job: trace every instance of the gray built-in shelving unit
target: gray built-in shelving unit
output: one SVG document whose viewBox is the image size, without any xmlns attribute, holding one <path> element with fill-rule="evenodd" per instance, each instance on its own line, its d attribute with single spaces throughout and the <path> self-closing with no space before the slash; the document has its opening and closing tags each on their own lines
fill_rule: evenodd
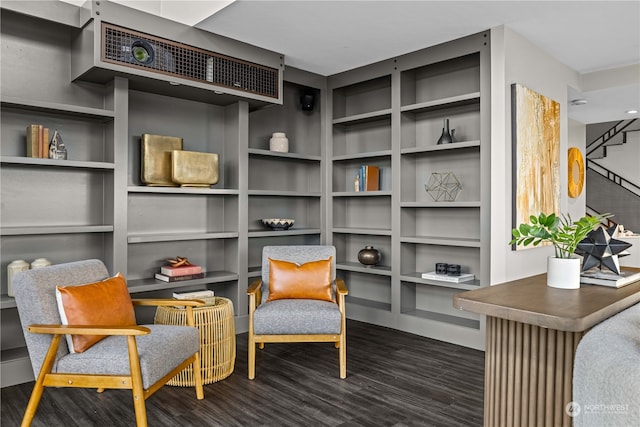
<svg viewBox="0 0 640 427">
<path fill-rule="evenodd" d="M 270 102 L 237 93 L 218 95 L 198 84 L 169 85 L 170 78 L 103 70 L 79 76 L 72 54 L 84 14 L 77 7 L 55 1 L 42 10 L 35 2 L 4 2 L 1 9 L 2 53 L 1 134 L 0 291 L 2 387 L 33 379 L 14 301 L 7 296 L 6 267 L 12 260 L 45 257 L 56 263 L 88 258 L 102 258 L 111 272 L 125 272 L 132 295 L 169 297 L 173 290 L 210 289 L 234 302 L 237 331 L 247 330 L 246 284 L 260 275 L 261 253 L 265 245 L 330 243 L 336 245 L 338 273 L 349 285 L 348 317 L 478 348 L 482 347 L 484 326 L 483 319 L 452 309 L 451 296 L 457 292 L 488 285 L 489 266 L 489 109 L 488 34 L 484 33 L 327 78 L 290 67 L 284 70 L 280 99 Z M 140 177 L 140 138 L 143 132 L 183 137 L 185 150 L 213 152 L 220 154 L 220 182 L 206 189 L 143 186 Z M 202 42 L 203 33 L 107 2 L 101 2 L 103 20 L 108 17 L 123 26 L 158 35 L 184 34 Z M 26 158 L 25 127 L 34 122 L 60 131 L 70 154 L 66 161 Z M 152 279 L 166 257 L 185 255 L 208 271 L 204 279 L 170 284 Z M 423 187 L 431 171 L 453 171 L 465 186 L 456 202 L 432 202 Z M 438 261 L 458 262 L 478 280 L 458 285 L 421 279 L 419 272 L 432 270 Z M 284 69 L 280 55 L 213 35 L 211 47 L 273 63 Z M 381 167 L 380 191 L 354 192 L 355 171 L 364 163 Z M 373 245 L 384 254 L 381 264 L 370 269 L 358 263 L 357 252 L 366 245 Z M 294 217 L 295 227 L 277 232 L 260 226 L 260 218 Z M 461 142 L 445 146 L 435 146 L 446 116 Z M 285 132 L 290 141 L 288 154 L 269 151 L 269 138 L 273 132 Z M 301 111 L 300 92 L 311 89 L 315 95 L 314 111 Z M 138 321 L 152 321 L 152 310 L 138 311 Z"/>
<path fill-rule="evenodd" d="M 477 348 L 483 348 L 485 325 L 481 317 L 453 309 L 451 301 L 455 293 L 488 285 L 490 259 L 489 254 L 489 157 L 490 137 L 489 120 L 490 74 L 489 35 L 485 32 L 329 77 L 327 86 L 331 97 L 329 158 L 328 237 L 337 248 L 337 268 L 349 285 L 348 317 Z M 432 172 L 453 172 L 464 187 L 455 201 L 434 201 L 424 188 Z M 459 283 L 422 279 L 421 273 L 435 270 L 435 262 L 461 264 L 463 272 L 475 274 L 475 281 Z M 353 184 L 357 169 L 363 164 L 379 166 L 380 170 L 380 191 L 356 192 Z M 357 254 L 367 244 L 381 251 L 382 261 L 376 267 L 366 267 L 358 263 Z M 456 131 L 457 143 L 437 145 L 445 118 Z"/>
</svg>

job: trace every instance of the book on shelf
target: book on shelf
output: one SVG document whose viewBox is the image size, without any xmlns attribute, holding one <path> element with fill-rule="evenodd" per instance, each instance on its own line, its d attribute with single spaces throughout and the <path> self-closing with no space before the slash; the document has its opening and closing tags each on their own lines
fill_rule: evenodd
<svg viewBox="0 0 640 427">
<path fill-rule="evenodd" d="M 619 288 L 635 282 L 640 281 L 640 272 L 629 270 L 621 269 L 620 274 L 616 274 L 610 271 L 602 271 L 597 269 L 593 269 L 581 273 L 580 282 L 584 284 L 591 284 Z"/>
<path fill-rule="evenodd" d="M 35 124 L 27 126 L 26 131 L 27 157 L 35 158 L 39 157 L 39 125 Z"/>
<path fill-rule="evenodd" d="M 442 274 L 438 274 L 434 271 L 432 272 L 422 273 L 421 277 L 424 279 L 443 281 L 453 283 L 460 283 L 474 280 L 475 277 L 474 274 L 467 273 L 463 273 L 458 276 L 454 276 Z"/>
<path fill-rule="evenodd" d="M 197 299 L 214 297 L 215 295 L 214 291 L 204 289 L 206 290 L 186 291 L 179 291 L 173 292 L 173 298 L 180 299 Z"/>
<path fill-rule="evenodd" d="M 185 275 L 175 276 L 171 276 L 165 275 L 161 273 L 155 273 L 155 279 L 160 280 L 167 282 L 175 282 L 191 280 L 204 278 L 204 273 L 191 274 Z"/>
<path fill-rule="evenodd" d="M 160 273 L 165 275 L 174 277 L 175 276 L 179 276 L 197 274 L 202 273 L 202 267 L 198 265 L 192 265 L 175 267 L 167 265 L 168 266 L 162 266 Z"/>
<path fill-rule="evenodd" d="M 362 165 L 359 170 L 357 175 L 358 189 L 357 191 L 379 191 L 379 167 L 370 165 Z"/>
</svg>

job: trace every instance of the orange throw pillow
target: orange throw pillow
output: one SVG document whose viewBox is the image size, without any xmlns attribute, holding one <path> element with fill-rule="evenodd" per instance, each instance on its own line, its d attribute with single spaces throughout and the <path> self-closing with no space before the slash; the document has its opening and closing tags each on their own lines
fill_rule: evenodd
<svg viewBox="0 0 640 427">
<path fill-rule="evenodd" d="M 117 275 L 99 282 L 83 285 L 74 286 L 56 287 L 56 297 L 61 318 L 64 325 L 124 326 L 131 326 L 136 325 L 135 313 L 126 282 L 123 274 L 119 273 Z M 99 341 L 105 338 L 105 335 L 67 335 L 67 341 L 70 352 L 75 353 L 83 352 Z"/>
<path fill-rule="evenodd" d="M 311 299 L 329 301 L 333 302 L 331 282 L 332 282 L 332 271 L 331 266 L 332 256 L 325 260 L 312 261 L 301 265 L 288 261 L 269 259 L 270 272 L 269 273 L 269 295 L 267 301 L 271 301 L 279 299 Z"/>
</svg>

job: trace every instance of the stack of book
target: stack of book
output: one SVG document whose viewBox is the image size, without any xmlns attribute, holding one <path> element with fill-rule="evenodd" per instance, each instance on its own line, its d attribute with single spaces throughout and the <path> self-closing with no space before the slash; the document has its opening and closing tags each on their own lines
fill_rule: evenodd
<svg viewBox="0 0 640 427">
<path fill-rule="evenodd" d="M 169 266 L 162 266 L 160 273 L 155 273 L 155 279 L 167 282 L 174 282 L 198 279 L 205 277 L 201 267 L 202 266 L 190 264 L 192 265 L 185 265 L 177 267 Z"/>
<path fill-rule="evenodd" d="M 443 281 L 447 282 L 456 283 L 461 283 L 474 280 L 475 278 L 474 274 L 467 273 L 463 273 L 457 276 L 448 275 L 444 274 L 437 274 L 435 271 L 433 272 L 422 273 L 421 276 L 424 279 Z"/>
<path fill-rule="evenodd" d="M 33 124 L 26 127 L 27 157 L 40 158 L 49 158 L 49 137 L 50 129 L 44 127 L 40 124 Z"/>
<path fill-rule="evenodd" d="M 598 269 L 592 269 L 581 273 L 580 282 L 584 284 L 588 284 L 606 286 L 615 288 L 619 288 L 635 282 L 640 281 L 640 272 L 625 269 L 621 269 L 620 274 L 616 274 L 610 271 L 602 271 Z"/>
<path fill-rule="evenodd" d="M 355 192 L 368 191 L 379 191 L 379 167 L 370 165 L 362 165 L 358 171 L 355 182 Z"/>
<path fill-rule="evenodd" d="M 215 305 L 215 296 L 214 291 L 210 290 L 196 290 L 198 291 L 173 292 L 173 298 L 181 300 L 201 300 L 205 302 L 205 305 Z"/>
</svg>

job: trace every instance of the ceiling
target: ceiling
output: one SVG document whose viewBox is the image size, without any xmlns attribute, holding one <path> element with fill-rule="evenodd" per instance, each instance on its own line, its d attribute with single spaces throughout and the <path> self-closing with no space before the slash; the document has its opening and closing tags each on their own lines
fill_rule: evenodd
<svg viewBox="0 0 640 427">
<path fill-rule="evenodd" d="M 640 110 L 640 62 L 640 0 L 614 1 L 378 1 L 313 1 L 299 0 L 279 1 L 261 0 L 213 1 L 209 0 L 191 1 L 157 0 L 140 1 L 114 0 L 120 3 L 209 31 L 284 54 L 286 65 L 325 75 L 330 75 L 503 25 L 518 33 L 559 61 L 582 74 L 603 75 L 613 69 L 633 65 L 637 78 L 604 89 L 599 87 L 582 92 L 570 89 L 569 99 L 582 98 L 588 101 L 586 105 L 570 106 L 569 116 L 583 123 L 603 122 L 640 116 L 625 114 L 628 109 Z"/>
</svg>

